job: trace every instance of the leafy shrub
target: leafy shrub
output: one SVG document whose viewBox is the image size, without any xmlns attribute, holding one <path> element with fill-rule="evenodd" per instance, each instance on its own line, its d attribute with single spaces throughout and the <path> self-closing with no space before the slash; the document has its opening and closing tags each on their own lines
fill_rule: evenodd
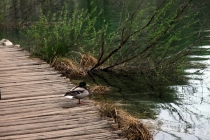
<svg viewBox="0 0 210 140">
<path fill-rule="evenodd" d="M 69 15 L 67 9 L 67 5 L 65 4 L 62 9 L 61 13 L 59 15 L 53 14 L 52 17 L 50 11 L 46 17 L 40 10 L 40 19 L 36 23 L 36 24 L 24 30 L 23 33 L 27 38 L 29 42 L 32 41 L 35 47 L 32 48 L 34 54 L 51 63 L 55 56 L 60 57 L 70 57 L 74 54 L 80 52 L 85 52 L 84 48 L 91 45 L 95 44 L 97 34 L 101 31 L 96 31 L 95 26 L 97 17 L 90 18 L 94 11 L 90 13 L 87 12 L 87 10 L 81 10 L 75 9 L 70 18 L 68 18 Z"/>
</svg>

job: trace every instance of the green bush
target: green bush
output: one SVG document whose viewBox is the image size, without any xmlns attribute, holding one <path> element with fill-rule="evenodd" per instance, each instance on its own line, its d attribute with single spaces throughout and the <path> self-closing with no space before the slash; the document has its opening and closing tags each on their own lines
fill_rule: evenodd
<svg viewBox="0 0 210 140">
<path fill-rule="evenodd" d="M 49 62 L 51 62 L 55 56 L 60 57 L 70 57 L 74 54 L 80 52 L 85 52 L 84 48 L 91 45 L 96 44 L 97 39 L 97 35 L 101 31 L 96 31 L 95 26 L 97 17 L 90 18 L 94 11 L 90 13 L 87 12 L 87 10 L 81 10 L 75 9 L 70 18 L 68 18 L 69 14 L 67 10 L 67 5 L 65 4 L 62 9 L 61 13 L 59 15 L 53 14 L 52 17 L 50 11 L 46 17 L 40 10 L 40 19 L 36 23 L 36 24 L 25 30 L 23 32 L 29 42 L 33 41 L 33 47 L 32 49 L 34 54 Z"/>
</svg>

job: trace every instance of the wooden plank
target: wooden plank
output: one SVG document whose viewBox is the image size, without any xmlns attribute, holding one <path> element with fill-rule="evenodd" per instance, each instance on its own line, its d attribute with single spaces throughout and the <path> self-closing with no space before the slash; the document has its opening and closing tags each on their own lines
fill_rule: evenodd
<svg viewBox="0 0 210 140">
<path fill-rule="evenodd" d="M 25 65 L 27 66 L 24 65 L 20 67 L 15 66 L 13 67 L 9 67 L 3 68 L 5 67 L 0 67 L 0 71 L 14 70 L 19 69 L 17 70 L 22 69 L 44 69 L 49 68 L 51 67 L 47 64 L 44 64 L 40 65 Z"/>
<path fill-rule="evenodd" d="M 0 71 L 0 75 L 8 74 L 9 72 L 9 74 L 14 73 L 26 73 L 39 72 L 45 72 L 49 71 L 50 72 L 54 72 L 54 69 L 52 68 L 48 68 L 46 69 L 18 69 L 10 71 L 9 70 L 7 71 Z"/>
<path fill-rule="evenodd" d="M 68 131 L 77 131 L 78 129 L 79 128 L 84 126 L 84 124 L 86 128 L 87 127 L 92 128 L 101 125 L 106 125 L 107 123 L 107 121 L 94 121 L 90 119 L 90 120 L 82 120 L 70 121 L 72 120 L 64 121 L 59 121 L 44 123 L 36 123 L 36 125 L 32 124 L 17 125 L 17 127 L 12 126 L 8 126 L 1 129 L 1 136 L 9 135 L 13 134 L 21 134 L 28 133 L 26 134 L 33 133 L 39 133 L 44 131 L 48 131 L 62 129 L 68 128 L 69 129 L 73 129 Z M 53 129 L 51 128 L 55 126 L 59 126 Z M 91 121 L 91 123 L 87 123 L 90 122 Z M 81 130 L 80 128 L 79 130 Z M 9 130 L 9 134 L 8 132 Z"/>
<path fill-rule="evenodd" d="M 54 79 L 52 80 L 48 81 L 50 80 L 46 80 L 38 81 L 40 80 L 36 81 L 28 81 L 16 83 L 1 83 L 0 87 L 1 85 L 1 87 L 16 86 L 26 85 L 37 84 L 53 83 L 60 82 L 58 83 L 62 83 L 60 84 L 67 82 L 63 80 L 59 80 L 55 79 L 54 81 Z"/>
<path fill-rule="evenodd" d="M 39 84 L 34 84 L 29 87 L 25 86 L 20 88 L 18 87 L 12 87 L 5 89 L 7 88 L 2 89 L 2 95 L 9 96 L 17 96 L 27 94 L 34 95 L 38 94 L 40 95 L 44 95 L 39 93 L 42 92 L 40 93 L 44 92 L 44 93 L 46 92 L 50 94 L 49 92 L 56 92 L 61 93 L 61 92 L 63 93 L 71 89 L 67 86 L 63 86 L 58 84 L 54 84 L 53 88 L 50 84 L 49 84 L 45 86 L 40 86 L 37 90 L 37 86 L 39 86 Z M 49 89 L 50 87 L 50 91 Z"/>
<path fill-rule="evenodd" d="M 41 71 L 37 72 L 35 71 L 32 73 L 28 73 L 21 71 L 23 72 L 19 71 L 18 72 L 8 73 L 1 74 L 1 71 L 0 74 L 0 78 L 1 76 L 0 81 L 2 77 L 11 77 L 20 75 L 25 76 L 30 76 L 28 77 L 33 76 L 37 75 L 35 76 L 40 76 L 44 75 L 42 76 L 49 75 L 57 75 L 62 76 L 56 71 Z"/>
<path fill-rule="evenodd" d="M 114 138 L 116 140 L 115 137 L 118 138 L 119 138 L 119 137 L 115 135 L 114 137 L 114 134 L 110 134 L 109 132 L 101 132 L 103 133 L 92 134 L 92 133 L 84 135 L 79 136 L 75 136 L 67 135 L 59 137 L 53 137 L 53 139 L 60 140 L 67 140 L 71 139 L 73 140 L 80 139 L 95 140 L 110 140 Z M 22 139 L 25 140 L 27 139 Z M 121 138 L 120 140 L 122 140 Z"/>
<path fill-rule="evenodd" d="M 83 112 L 85 110 L 94 110 L 94 107 L 87 107 L 89 106 L 81 107 L 81 105 L 78 109 L 78 107 L 71 108 L 71 110 L 64 109 L 60 108 L 56 108 L 50 109 L 46 111 L 47 110 L 39 110 L 34 112 L 33 113 L 33 108 L 31 108 L 32 111 L 30 111 L 30 115 L 28 112 L 24 112 L 19 114 L 20 113 L 16 113 L 15 117 L 14 114 L 9 114 L 5 115 L 7 116 L 7 121 L 15 119 L 26 118 L 36 117 L 39 116 L 43 116 L 56 115 L 69 113 L 76 112 Z M 2 121 L 6 118 L 0 118 L 0 121 Z"/>
<path fill-rule="evenodd" d="M 47 95 L 48 99 L 46 101 L 45 96 L 41 98 L 35 97 L 20 98 L 22 99 L 21 101 L 18 97 L 18 100 L 14 100 L 14 98 L 11 102 L 11 100 L 7 101 L 9 100 L 4 100 L 5 102 L 1 104 L 1 110 L 8 109 L 6 110 L 10 110 L 11 107 L 14 110 L 19 109 L 21 107 L 25 106 L 25 108 L 33 106 L 37 104 L 45 105 L 46 104 L 56 104 L 62 108 L 66 108 L 72 106 L 74 107 L 77 106 L 78 100 L 76 99 L 72 99 L 72 100 L 65 98 L 63 96 L 63 93 L 62 95 L 58 95 L 63 97 L 63 98 L 58 100 L 57 101 L 58 96 L 53 96 L 51 96 Z M 88 103 L 92 104 L 92 102 L 88 100 L 86 98 L 82 100 L 86 103 L 84 104 L 90 104 Z"/>
<path fill-rule="evenodd" d="M 61 74 L 53 69 L 54 70 L 49 71 L 43 70 L 45 71 L 41 70 L 37 71 L 35 69 L 32 73 L 32 70 L 17 70 L 10 72 L 0 72 L 0 81 L 1 79 L 1 78 L 6 77 L 10 77 L 19 75 L 26 76 L 30 76 L 28 77 L 36 75 L 38 76 L 39 74 L 39 76 L 44 75 L 42 76 L 49 75 L 54 75 L 61 76 Z"/>
<path fill-rule="evenodd" d="M 103 133 L 105 132 L 103 131 L 108 132 L 104 130 L 107 128 L 108 128 L 108 126 L 103 124 L 103 125 L 96 126 L 93 128 L 87 127 L 89 128 L 85 129 L 86 127 L 76 131 L 72 132 L 68 129 L 68 127 L 65 129 L 59 128 L 61 129 L 53 130 L 56 128 L 52 128 L 52 131 L 46 131 L 38 133 L 27 134 L 27 133 L 20 135 L 18 135 L 18 138 L 22 139 L 21 140 L 25 138 L 25 139 L 36 140 L 38 139 L 53 138 L 65 136 L 79 136 L 92 133 L 98 134 L 96 133 Z M 2 139 L 6 140 L 11 139 L 17 139 L 17 136 L 15 135 L 11 135 L 7 136 L 3 136 Z"/>
<path fill-rule="evenodd" d="M 20 75 L 19 76 L 9 77 L 1 77 L 0 84 L 0 85 L 3 84 L 1 85 L 12 83 L 17 83 L 26 82 L 39 81 L 43 81 L 48 80 L 46 81 L 53 80 L 66 80 L 66 78 L 56 76 L 52 75 L 38 76 L 34 75 L 36 76 L 29 76 L 31 77 L 26 76 L 28 77 L 24 77 Z"/>
<path fill-rule="evenodd" d="M 5 115 L 14 114 L 19 113 L 17 114 L 26 113 L 30 111 L 34 111 L 32 112 L 46 110 L 50 111 L 50 109 L 54 109 L 54 110 L 58 109 L 63 110 L 64 105 L 62 108 L 62 106 L 57 103 L 59 102 L 53 102 L 55 104 L 52 104 L 52 102 L 45 103 L 40 104 L 36 104 L 34 101 L 34 104 L 29 105 L 31 106 L 20 106 L 22 105 L 10 108 L 12 107 L 10 106 L 7 107 L 9 108 L 3 108 L 3 106 L 0 110 L 0 115 Z M 82 109 L 83 108 L 80 104 L 78 107 Z M 75 103 L 74 108 L 77 108 L 75 107 L 77 106 L 75 102 L 74 105 Z M 86 104 L 85 107 L 85 108 L 89 108 L 90 109 Z M 33 105 L 33 108 L 30 107 Z"/>
<path fill-rule="evenodd" d="M 5 122 L 1 122 L 1 124 L 0 128 L 2 128 L 3 130 L 3 128 L 8 126 L 12 126 L 16 127 L 18 125 L 30 124 L 43 123 L 48 123 L 60 121 L 78 121 L 78 119 L 83 120 L 88 120 L 86 121 L 93 119 L 96 121 L 100 121 L 102 119 L 99 119 L 98 114 L 97 116 L 98 111 L 89 111 L 87 112 L 80 112 L 79 114 L 77 113 L 72 114 L 74 115 L 69 116 L 68 114 L 52 116 L 45 116 L 33 117 L 24 119 L 20 118 L 21 119 L 16 119 Z M 82 116 L 82 118 L 78 118 L 78 115 Z"/>
<path fill-rule="evenodd" d="M 28 86 L 24 85 L 26 86 L 21 86 L 21 88 L 20 90 L 20 86 L 10 87 L 6 87 L 1 90 L 3 96 L 5 94 L 9 96 L 11 95 L 15 96 L 17 95 L 18 97 L 18 95 L 14 93 L 18 93 L 19 94 L 24 93 L 22 94 L 26 93 L 30 94 L 35 93 L 41 92 L 41 91 L 45 92 L 46 91 L 48 92 L 53 91 L 58 92 L 56 91 L 61 92 L 65 92 L 71 89 L 72 86 L 56 84 L 54 82 L 53 88 L 51 83 L 49 83 L 44 86 L 39 85 L 41 84 L 35 84 Z M 39 88 L 36 87 L 38 86 Z"/>
<path fill-rule="evenodd" d="M 0 62 L 1 67 L 5 68 L 8 67 L 12 67 L 17 66 L 15 67 L 22 66 L 33 65 L 37 65 L 48 64 L 45 62 L 39 61 L 41 62 L 31 61 L 26 60 L 24 61 L 16 61 L 16 63 L 8 61 L 9 62 L 2 63 Z"/>
<path fill-rule="evenodd" d="M 61 77 L 61 75 L 53 71 L 51 72 L 47 72 L 49 73 L 43 72 L 36 72 L 35 74 L 33 73 L 29 74 L 31 73 L 28 74 L 24 73 L 14 74 L 11 76 L 8 74 L 6 77 L 4 73 L 2 76 L 0 72 L 1 78 L 1 80 L 0 81 L 12 79 L 18 79 L 16 78 L 21 79 L 33 79 L 32 76 L 35 78 L 38 77 L 43 77 L 41 76 L 47 77 L 60 78 L 65 79 L 69 79 L 65 77 Z"/>
<path fill-rule="evenodd" d="M 53 98 L 58 98 L 58 95 L 45 95 L 41 96 L 37 96 L 36 98 L 36 96 L 21 98 L 16 97 L 18 98 L 3 98 L 2 102 L 3 101 L 8 102 L 20 102 L 25 100 L 29 100 L 27 101 L 30 102 L 34 100 L 37 100 L 45 98 L 45 99 L 49 100 Z"/>
<path fill-rule="evenodd" d="M 22 48 L 12 47 L 7 47 L 9 46 L 5 47 L 0 47 L 2 53 L 3 52 L 7 52 L 7 54 L 10 52 L 15 52 L 16 53 L 21 52 L 22 53 L 29 54 L 27 51 Z"/>
</svg>

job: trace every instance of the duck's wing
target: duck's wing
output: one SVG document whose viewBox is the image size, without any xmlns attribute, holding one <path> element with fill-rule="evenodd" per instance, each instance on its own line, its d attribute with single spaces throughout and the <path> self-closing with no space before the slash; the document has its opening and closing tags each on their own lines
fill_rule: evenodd
<svg viewBox="0 0 210 140">
<path fill-rule="evenodd" d="M 69 91 L 67 92 L 66 92 L 64 96 L 75 96 L 82 93 L 78 91 Z"/>
<path fill-rule="evenodd" d="M 75 98 L 80 99 L 81 99 L 89 95 L 89 94 L 88 90 L 83 91 L 81 94 L 77 94 L 75 97 Z"/>
<path fill-rule="evenodd" d="M 75 91 L 79 92 L 83 92 L 87 89 L 80 87 L 75 87 L 71 89 L 70 88 L 70 92 L 77 92 Z"/>
<path fill-rule="evenodd" d="M 71 99 L 75 98 L 78 94 L 82 94 L 80 92 L 70 91 L 67 92 L 63 95 L 67 98 Z"/>
<path fill-rule="evenodd" d="M 67 92 L 66 92 L 64 96 L 73 96 L 73 97 L 83 93 L 85 90 L 84 88 L 79 87 L 75 87 L 71 89 Z"/>
</svg>

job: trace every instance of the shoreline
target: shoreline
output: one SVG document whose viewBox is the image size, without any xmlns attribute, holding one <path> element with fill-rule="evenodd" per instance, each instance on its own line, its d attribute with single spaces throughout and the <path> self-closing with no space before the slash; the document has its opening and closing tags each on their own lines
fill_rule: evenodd
<svg viewBox="0 0 210 140">
<path fill-rule="evenodd" d="M 129 139 L 133 139 L 132 136 L 133 138 L 135 134 L 130 135 L 129 133 L 136 133 L 136 136 L 134 137 L 141 137 L 146 140 L 153 139 L 151 134 L 150 132 L 142 122 L 131 116 L 126 112 L 121 110 L 115 109 L 117 108 L 113 106 L 108 112 L 108 110 L 106 110 L 108 114 L 104 114 L 103 118 L 101 112 L 103 109 L 103 112 L 105 108 L 107 109 L 107 103 L 104 104 L 100 103 L 96 103 L 95 105 L 98 109 L 98 111 L 103 119 L 104 118 L 110 123 L 110 119 L 111 120 L 111 124 L 110 128 L 114 129 L 111 131 L 117 131 L 117 134 L 121 137 L 123 136 L 128 138 Z M 9 40 L 4 39 L 3 41 L 3 38 L 0 42 L 0 44 L 7 46 L 8 45 L 14 45 Z M 108 116 L 110 112 L 115 113 L 111 115 L 113 117 L 107 117 Z M 20 48 L 20 45 L 15 45 L 18 48 Z M 141 128 L 141 131 L 137 131 L 140 130 Z M 89 99 L 90 101 L 92 100 L 90 99 Z M 95 102 L 94 99 L 93 101 Z M 118 115 L 121 114 L 123 115 Z M 110 106 L 112 106 L 111 104 Z M 114 112 L 113 110 L 114 108 Z M 120 120 L 122 121 L 119 121 Z M 123 124 L 124 123 L 126 124 Z M 128 126 L 130 127 L 127 127 Z"/>
</svg>

